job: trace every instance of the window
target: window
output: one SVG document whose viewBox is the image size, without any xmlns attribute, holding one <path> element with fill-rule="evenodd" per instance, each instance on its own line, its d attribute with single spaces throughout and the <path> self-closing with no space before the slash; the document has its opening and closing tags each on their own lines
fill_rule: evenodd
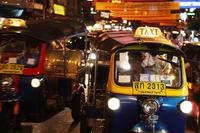
<svg viewBox="0 0 200 133">
<path fill-rule="evenodd" d="M 38 41 L 34 39 L 25 37 L 26 36 L 8 35 L 4 35 L 0 37 L 0 63 L 13 63 L 22 64 L 26 66 L 24 67 L 33 67 L 37 66 L 39 59 L 41 42 Z"/>
<path fill-rule="evenodd" d="M 167 87 L 179 87 L 181 84 L 181 71 L 180 58 L 172 53 L 167 52 L 163 52 L 141 51 L 136 50 L 132 51 L 126 51 L 118 52 L 115 57 L 115 79 L 118 84 L 131 86 L 133 81 L 155 82 L 165 82 Z"/>
</svg>

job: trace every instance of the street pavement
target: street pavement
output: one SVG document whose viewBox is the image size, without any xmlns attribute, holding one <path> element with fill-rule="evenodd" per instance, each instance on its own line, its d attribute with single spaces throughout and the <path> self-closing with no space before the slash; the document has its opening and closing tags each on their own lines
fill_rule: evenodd
<svg viewBox="0 0 200 133">
<path fill-rule="evenodd" d="M 39 123 L 35 123 L 25 122 L 22 123 L 22 130 L 16 133 L 80 133 L 80 123 L 73 123 L 73 118 L 72 120 L 71 112 L 70 108 L 68 108 L 66 107 L 65 109 L 53 116 L 47 120 L 43 122 Z M 195 132 L 189 131 L 188 130 L 184 133 L 193 133 Z"/>
<path fill-rule="evenodd" d="M 23 122 L 22 125 L 22 130 L 18 133 L 79 133 L 80 125 L 79 123 L 73 123 L 73 120 L 71 115 L 71 111 L 70 109 L 66 107 L 64 110 L 58 113 L 47 120 L 43 122 L 39 123 L 35 123 Z"/>
</svg>

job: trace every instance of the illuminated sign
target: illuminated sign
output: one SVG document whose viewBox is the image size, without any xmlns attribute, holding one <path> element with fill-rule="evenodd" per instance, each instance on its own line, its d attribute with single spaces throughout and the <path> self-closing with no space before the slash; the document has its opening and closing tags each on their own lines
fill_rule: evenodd
<svg viewBox="0 0 200 133">
<path fill-rule="evenodd" d="M 191 0 L 193 1 L 187 0 L 188 1 L 184 0 L 186 1 L 182 0 L 175 0 L 175 2 L 180 2 L 180 8 L 200 8 L 200 1 L 199 1 Z"/>
<path fill-rule="evenodd" d="M 129 2 L 119 3 L 103 2 L 96 2 L 96 10 L 104 10 L 117 11 L 121 11 L 128 10 L 126 11 L 136 10 L 134 11 L 143 10 L 152 10 L 150 11 L 155 10 L 179 10 L 180 8 L 180 3 L 178 2 Z"/>
<path fill-rule="evenodd" d="M 7 18 L 3 20 L 2 25 L 5 27 L 26 27 L 26 21 L 22 19 L 14 18 Z"/>
<path fill-rule="evenodd" d="M 38 9 L 39 10 L 43 10 L 43 5 L 39 3 L 31 2 L 27 2 L 26 5 L 27 8 Z"/>
<path fill-rule="evenodd" d="M 123 17 L 122 15 L 123 20 L 146 20 L 150 21 L 150 20 L 154 21 L 157 20 L 155 21 L 164 20 L 176 20 L 180 19 L 180 18 L 179 14 L 172 14 L 168 16 L 164 16 L 150 17 L 152 16 L 148 17 L 139 17 L 125 16 Z"/>
<path fill-rule="evenodd" d="M 188 12 L 187 15 L 190 16 L 195 16 L 195 13 L 193 12 Z"/>
<path fill-rule="evenodd" d="M 55 15 L 56 14 L 65 16 L 65 10 L 64 6 L 58 4 L 54 4 L 53 6 L 54 10 Z"/>
<path fill-rule="evenodd" d="M 149 16 L 169 16 L 171 14 L 170 10 L 159 10 L 155 11 L 143 10 L 143 11 L 141 10 L 139 11 L 111 11 L 111 16 L 128 16 L 139 17 L 143 16 L 141 17 L 146 16 L 144 17 Z"/>
<path fill-rule="evenodd" d="M 134 33 L 134 37 L 145 37 L 149 38 L 154 37 L 162 37 L 163 36 L 161 30 L 159 28 L 155 27 L 138 27 L 136 30 L 135 35 Z"/>
<path fill-rule="evenodd" d="M 121 3 L 121 0 L 112 0 L 112 3 Z"/>
<path fill-rule="evenodd" d="M 110 17 L 110 13 L 108 12 L 100 12 L 100 17 L 103 18 L 109 18 Z"/>
</svg>

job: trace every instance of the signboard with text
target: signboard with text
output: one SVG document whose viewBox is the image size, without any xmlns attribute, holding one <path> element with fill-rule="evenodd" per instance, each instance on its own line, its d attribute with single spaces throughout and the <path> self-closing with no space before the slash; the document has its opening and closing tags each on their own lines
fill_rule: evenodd
<svg viewBox="0 0 200 133">
<path fill-rule="evenodd" d="M 101 11 L 100 14 L 101 19 L 102 18 L 109 19 L 110 17 L 110 12 Z"/>
<path fill-rule="evenodd" d="M 55 4 L 53 6 L 54 10 L 54 14 L 62 15 L 65 16 L 65 7 L 63 5 Z"/>
<path fill-rule="evenodd" d="M 142 17 L 140 16 L 144 17 L 153 16 L 151 17 L 158 16 L 167 16 L 171 15 L 171 11 L 169 10 L 165 10 L 151 11 L 146 10 L 140 11 L 140 10 L 138 11 L 111 11 L 111 16 L 129 16 L 138 17 Z"/>
</svg>

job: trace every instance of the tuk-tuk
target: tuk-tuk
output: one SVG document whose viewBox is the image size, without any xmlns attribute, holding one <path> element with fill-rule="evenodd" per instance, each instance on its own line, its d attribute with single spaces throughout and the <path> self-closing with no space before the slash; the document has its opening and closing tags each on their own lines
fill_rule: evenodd
<svg viewBox="0 0 200 133">
<path fill-rule="evenodd" d="M 70 100 L 72 93 L 72 84 L 75 79 L 76 81 L 76 75 L 81 73 L 81 63 L 83 56 L 83 52 L 85 45 L 85 39 L 86 33 L 85 26 L 75 21 L 68 19 L 48 19 L 44 20 L 28 21 L 24 27 L 14 26 L 4 26 L 3 30 L 0 31 L 0 82 L 1 86 L 0 93 L 0 111 L 6 113 L 5 105 L 8 104 L 14 103 L 12 110 L 18 110 L 16 114 L 17 115 L 21 114 L 24 120 L 33 121 L 43 121 L 49 116 L 48 111 L 57 111 L 64 108 L 67 101 Z M 20 106 L 19 106 L 15 107 L 15 103 L 20 103 Z M 9 19 L 9 25 L 13 19 Z M 13 111 L 11 111 L 11 117 Z"/>
<path fill-rule="evenodd" d="M 186 129 L 186 115 L 192 111 L 192 103 L 186 99 L 188 99 L 188 89 L 184 61 L 184 56 L 183 52 L 164 37 L 160 29 L 155 27 L 138 27 L 133 35 L 129 33 L 114 34 L 114 33 L 107 37 L 103 35 L 100 37 L 101 43 L 99 43 L 95 50 L 96 58 L 89 59 L 89 61 L 95 60 L 93 67 L 94 71 L 94 80 L 89 80 L 89 83 L 95 81 L 91 90 L 89 85 L 88 88 L 89 94 L 89 98 L 92 93 L 93 103 L 87 100 L 83 107 L 80 132 L 87 132 L 92 130 L 92 132 L 125 133 L 184 133 Z M 101 56 L 99 52 L 103 49 L 103 43 L 105 48 L 110 47 L 110 57 L 103 61 L 99 60 Z M 103 65 L 108 64 L 108 74 L 104 73 L 104 75 L 100 70 L 100 61 Z M 100 81 L 100 85 L 107 83 L 107 85 L 101 87 L 101 91 L 96 87 Z M 102 80 L 106 83 L 101 83 Z M 102 76 L 99 78 L 98 74 Z M 102 48 L 101 50 L 97 48 Z M 106 81 L 102 79 L 107 79 Z"/>
</svg>

